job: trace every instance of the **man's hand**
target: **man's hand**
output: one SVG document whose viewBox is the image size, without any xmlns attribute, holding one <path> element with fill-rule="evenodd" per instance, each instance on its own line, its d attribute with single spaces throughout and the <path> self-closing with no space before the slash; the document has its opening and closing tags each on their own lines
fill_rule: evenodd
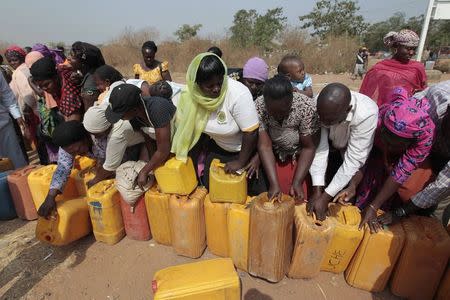
<svg viewBox="0 0 450 300">
<path fill-rule="evenodd" d="M 318 220 L 321 221 L 325 220 L 327 212 L 328 212 L 328 205 L 332 198 L 332 197 L 325 192 L 323 192 L 319 198 L 314 200 L 315 201 L 309 201 L 307 207 L 309 213 L 315 213 Z"/>
</svg>

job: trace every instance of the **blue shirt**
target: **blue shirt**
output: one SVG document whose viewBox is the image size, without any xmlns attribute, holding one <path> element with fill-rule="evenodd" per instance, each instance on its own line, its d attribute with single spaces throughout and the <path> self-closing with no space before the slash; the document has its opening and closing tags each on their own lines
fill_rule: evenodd
<svg viewBox="0 0 450 300">
<path fill-rule="evenodd" d="M 303 91 L 308 87 L 312 87 L 312 79 L 310 75 L 309 74 L 305 74 L 305 78 L 304 78 L 303 82 L 293 81 L 291 81 L 292 86 L 295 87 L 301 91 Z"/>
</svg>

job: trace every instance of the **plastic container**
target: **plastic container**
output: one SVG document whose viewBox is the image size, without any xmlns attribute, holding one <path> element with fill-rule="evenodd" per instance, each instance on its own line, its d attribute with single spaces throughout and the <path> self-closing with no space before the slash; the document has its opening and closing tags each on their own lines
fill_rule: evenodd
<svg viewBox="0 0 450 300">
<path fill-rule="evenodd" d="M 11 172 L 10 171 L 4 172 L 0 173 L 0 220 L 7 220 L 15 218 L 17 215 L 14 207 L 13 200 L 11 196 L 9 186 L 7 180 L 8 174 Z"/>
<path fill-rule="evenodd" d="M 334 234 L 322 261 L 321 270 L 336 273 L 340 273 L 345 271 L 362 240 L 364 235 L 364 231 L 358 229 L 361 219 L 361 215 L 359 209 L 355 206 L 346 206 L 332 203 L 329 207 L 329 217 L 328 217 L 335 227 Z"/>
<path fill-rule="evenodd" d="M 36 238 L 41 241 L 52 245 L 59 246 L 66 245 L 87 235 L 92 231 L 88 206 L 85 198 L 78 198 L 76 199 L 70 199 L 57 201 L 57 213 L 49 217 L 48 219 L 40 217 L 38 218 L 38 222 L 36 228 Z"/>
<path fill-rule="evenodd" d="M 34 165 L 30 165 L 10 173 L 7 178 L 12 198 L 17 214 L 21 219 L 28 220 L 34 220 L 38 217 L 37 213 L 31 194 L 28 184 L 27 178 L 30 172 L 31 172 L 40 166 Z"/>
<path fill-rule="evenodd" d="M 87 196 L 88 192 L 88 188 L 87 183 L 95 177 L 95 172 L 94 168 L 90 168 L 82 171 L 77 172 L 75 179 L 75 183 L 77 191 L 80 196 Z"/>
<path fill-rule="evenodd" d="M 334 229 L 332 222 L 328 219 L 321 221 L 316 220 L 313 216 L 307 216 L 306 203 L 295 207 L 295 213 L 294 217 L 295 221 L 295 244 L 290 267 L 287 275 L 291 278 L 313 278 L 319 274 L 321 265 L 326 251 L 331 241 L 333 235 Z"/>
<path fill-rule="evenodd" d="M 402 225 L 405 232 L 405 243 L 401 254 L 392 276 L 391 283 L 391 290 L 393 294 L 403 298 L 412 299 L 432 299 L 438 288 L 440 280 L 445 271 L 450 254 L 450 237 L 439 220 L 433 218 L 418 216 L 410 216 L 409 218 L 402 220 Z"/>
<path fill-rule="evenodd" d="M 120 203 L 125 231 L 127 236 L 131 239 L 144 241 L 152 239 L 145 203 L 144 196 L 143 194 L 136 203 L 134 207 L 130 206 L 129 204 L 120 197 Z"/>
<path fill-rule="evenodd" d="M 74 168 L 79 170 L 83 170 L 93 168 L 96 164 L 96 160 L 86 156 L 81 156 L 77 155 L 75 158 L 74 164 Z"/>
<path fill-rule="evenodd" d="M 197 258 L 201 256 L 206 247 L 206 229 L 204 211 L 204 202 L 207 192 L 206 188 L 197 188 L 195 192 L 189 196 L 184 196 L 172 195 L 169 200 L 171 239 L 173 248 L 177 254 L 193 258 Z"/>
<path fill-rule="evenodd" d="M 170 222 L 170 216 L 169 203 L 170 195 L 158 192 L 157 187 L 155 186 L 146 192 L 145 197 L 145 201 L 147 212 L 149 222 L 153 238 L 157 243 L 165 245 L 171 245 Z"/>
<path fill-rule="evenodd" d="M 263 193 L 253 200 L 250 213 L 250 226 L 248 264 L 249 273 L 254 276 L 260 277 L 272 282 L 277 282 L 283 279 L 289 268 L 292 252 L 292 235 L 294 216 L 294 200 L 290 197 L 284 194 L 279 200 L 269 201 L 267 193 Z"/>
<path fill-rule="evenodd" d="M 88 190 L 87 202 L 89 207 L 89 212 L 93 228 L 94 235 L 97 241 L 100 241 L 110 245 L 116 244 L 118 242 L 125 236 L 125 231 L 120 204 L 121 197 L 114 184 L 115 183 L 114 179 L 99 182 Z"/>
<path fill-rule="evenodd" d="M 14 167 L 10 159 L 8 158 L 0 158 L 0 172 L 4 172 L 9 170 L 13 170 L 14 168 Z"/>
<path fill-rule="evenodd" d="M 153 278 L 152 285 L 155 300 L 241 300 L 240 289 L 240 283 L 238 275 L 234 268 L 231 259 L 223 258 L 192 263 L 183 265 L 173 266 L 167 268 L 156 272 Z"/>
<path fill-rule="evenodd" d="M 209 179 L 209 189 L 211 202 L 226 202 L 233 203 L 244 204 L 247 198 L 247 183 L 246 172 L 244 172 L 240 175 L 234 174 L 229 174 L 225 173 L 224 168 L 225 164 L 221 163 L 218 159 L 214 159 L 211 164 L 210 168 Z"/>
<path fill-rule="evenodd" d="M 233 261 L 234 265 L 238 268 L 247 272 L 248 270 L 248 257 L 249 239 L 250 217 L 250 198 L 245 205 L 237 204 L 231 204 L 228 211 L 227 221 L 228 229 L 228 245 L 229 255 Z"/>
<path fill-rule="evenodd" d="M 218 256 L 224 257 L 228 257 L 229 253 L 228 244 L 228 231 L 227 220 L 228 210 L 230 206 L 230 203 L 211 203 L 209 195 L 207 195 L 204 202 L 204 208 L 206 228 L 206 233 L 207 245 L 210 252 Z"/>
<path fill-rule="evenodd" d="M 435 299 L 438 300 L 446 300 L 450 299 L 450 263 L 449 265 L 448 263 L 446 272 L 442 279 L 440 283 L 439 288 L 436 294 Z"/>
<path fill-rule="evenodd" d="M 181 161 L 174 158 L 171 158 L 162 166 L 156 169 L 154 173 L 160 190 L 164 193 L 169 194 L 189 195 L 197 187 L 198 183 L 193 163 L 191 158 L 188 158 L 187 162 L 185 163 Z"/>
<path fill-rule="evenodd" d="M 385 228 L 377 233 L 371 234 L 369 228 L 366 227 L 363 239 L 359 247 L 345 272 L 345 278 L 348 284 L 354 287 L 373 292 L 379 292 L 385 289 L 387 282 L 398 259 L 402 249 L 405 237 L 403 229 L 401 224 L 396 224 Z"/>
</svg>

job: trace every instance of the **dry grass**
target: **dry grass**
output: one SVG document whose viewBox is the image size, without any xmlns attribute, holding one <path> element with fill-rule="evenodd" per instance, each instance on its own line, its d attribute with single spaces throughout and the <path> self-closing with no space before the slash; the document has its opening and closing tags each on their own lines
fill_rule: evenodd
<svg viewBox="0 0 450 300">
<path fill-rule="evenodd" d="M 264 52 L 256 47 L 248 48 L 241 48 L 233 46 L 229 39 L 225 38 L 218 40 L 199 38 L 192 39 L 181 43 L 173 41 L 163 41 L 158 43 L 157 59 L 169 61 L 171 73 L 184 73 L 192 59 L 199 53 L 206 51 L 210 46 L 215 45 L 221 48 L 224 54 L 223 58 L 229 67 L 241 67 L 250 58 L 257 55 L 265 59 L 271 68 L 271 74 L 275 70 L 283 55 L 294 53 L 300 55 L 304 62 L 308 73 L 317 74 L 350 72 L 354 67 L 355 52 L 358 47 L 357 41 L 351 38 L 341 37 L 331 37 L 323 41 L 312 38 L 303 31 L 295 29 L 289 29 L 281 35 L 279 44 L 270 52 Z M 142 43 L 151 39 L 156 40 L 159 36 L 157 31 L 151 28 L 150 29 L 135 31 L 127 29 L 112 41 L 102 46 L 102 51 L 107 63 L 115 67 L 126 76 L 132 76 L 132 65 L 142 61 L 140 50 Z"/>
</svg>

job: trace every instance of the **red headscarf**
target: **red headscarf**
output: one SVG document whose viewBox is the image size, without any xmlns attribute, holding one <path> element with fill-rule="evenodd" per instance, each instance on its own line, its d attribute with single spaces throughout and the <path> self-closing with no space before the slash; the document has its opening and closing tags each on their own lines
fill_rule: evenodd
<svg viewBox="0 0 450 300">
<path fill-rule="evenodd" d="M 12 45 L 6 49 L 5 54 L 8 60 L 8 57 L 20 57 L 23 61 L 25 58 L 26 54 L 25 50 L 16 45 Z"/>
</svg>

